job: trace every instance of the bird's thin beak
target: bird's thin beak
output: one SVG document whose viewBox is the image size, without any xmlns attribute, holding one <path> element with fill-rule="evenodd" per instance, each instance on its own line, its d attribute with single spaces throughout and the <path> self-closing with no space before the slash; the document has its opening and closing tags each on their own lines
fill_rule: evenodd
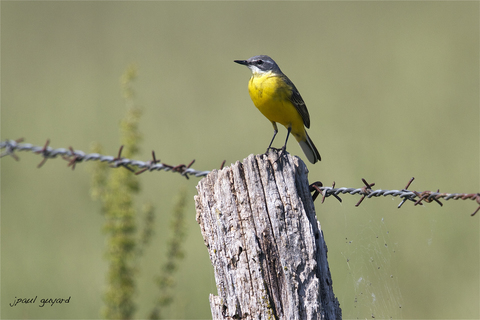
<svg viewBox="0 0 480 320">
<path fill-rule="evenodd" d="M 244 65 L 248 65 L 248 64 L 247 60 L 234 60 L 234 62 L 240 64 Z"/>
</svg>

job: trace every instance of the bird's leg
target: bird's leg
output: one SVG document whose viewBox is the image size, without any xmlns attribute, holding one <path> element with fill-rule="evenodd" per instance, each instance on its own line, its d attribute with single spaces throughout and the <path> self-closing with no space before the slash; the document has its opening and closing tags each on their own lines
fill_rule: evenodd
<svg viewBox="0 0 480 320">
<path fill-rule="evenodd" d="M 272 124 L 274 128 L 274 134 L 270 143 L 267 149 L 265 154 L 268 154 L 268 152 L 271 148 L 271 144 L 272 145 L 275 138 L 278 132 L 278 129 L 275 122 L 272 122 Z"/>
<path fill-rule="evenodd" d="M 281 148 L 281 152 L 280 156 L 284 155 L 286 152 L 286 148 L 288 139 L 291 131 L 291 127 L 288 127 L 287 130 L 288 131 L 287 134 L 284 146 Z"/>
</svg>

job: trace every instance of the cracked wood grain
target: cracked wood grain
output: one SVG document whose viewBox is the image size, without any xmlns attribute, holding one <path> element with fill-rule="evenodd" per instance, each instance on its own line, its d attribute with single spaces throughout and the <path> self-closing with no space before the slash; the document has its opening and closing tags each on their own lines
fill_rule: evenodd
<svg viewBox="0 0 480 320">
<path fill-rule="evenodd" d="M 341 319 L 341 311 L 338 301 L 334 296 L 331 277 L 327 259 L 327 250 L 320 224 L 317 220 L 313 203 L 308 187 L 307 168 L 301 160 L 288 154 L 278 158 L 278 152 L 272 151 L 267 155 L 251 155 L 245 159 L 221 170 L 214 170 L 198 183 L 197 188 L 198 194 L 195 198 L 197 218 L 214 270 L 218 296 L 210 295 L 210 302 L 213 319 Z"/>
</svg>

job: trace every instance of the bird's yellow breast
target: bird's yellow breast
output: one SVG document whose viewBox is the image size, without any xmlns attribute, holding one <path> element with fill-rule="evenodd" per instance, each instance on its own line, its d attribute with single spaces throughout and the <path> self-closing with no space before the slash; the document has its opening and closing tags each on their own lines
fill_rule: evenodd
<svg viewBox="0 0 480 320">
<path fill-rule="evenodd" d="M 287 127 L 291 127 L 293 132 L 298 134 L 304 132 L 303 120 L 298 112 L 290 100 L 292 93 L 292 89 L 283 80 L 283 78 L 270 72 L 260 74 L 254 74 L 250 79 L 248 87 L 250 96 L 254 104 L 266 118 L 273 122 L 277 122 Z"/>
</svg>

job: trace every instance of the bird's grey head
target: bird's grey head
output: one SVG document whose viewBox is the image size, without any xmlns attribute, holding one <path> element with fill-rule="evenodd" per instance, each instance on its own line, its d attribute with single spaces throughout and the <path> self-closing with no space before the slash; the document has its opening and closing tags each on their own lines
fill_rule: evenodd
<svg viewBox="0 0 480 320">
<path fill-rule="evenodd" d="M 245 65 L 255 74 L 261 74 L 269 72 L 277 73 L 281 73 L 281 70 L 273 59 L 266 55 L 258 55 L 250 58 L 246 60 L 234 60 L 234 62 Z"/>
</svg>

